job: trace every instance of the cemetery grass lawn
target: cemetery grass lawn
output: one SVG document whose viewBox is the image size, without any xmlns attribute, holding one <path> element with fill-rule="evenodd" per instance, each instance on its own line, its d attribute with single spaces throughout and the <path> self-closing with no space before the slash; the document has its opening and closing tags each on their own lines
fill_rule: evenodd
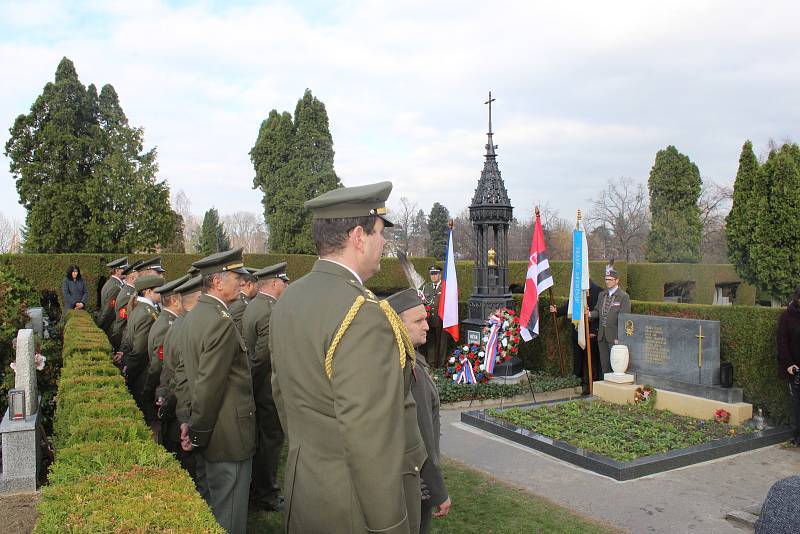
<svg viewBox="0 0 800 534">
<path fill-rule="evenodd" d="M 611 527 L 583 517 L 567 509 L 526 491 L 496 480 L 456 462 L 445 460 L 444 477 L 454 505 L 446 518 L 433 518 L 432 534 L 495 534 L 548 533 L 605 534 L 622 532 Z M 251 512 L 248 519 L 248 533 L 279 534 L 283 532 L 283 513 Z M 283 483 L 283 462 L 279 474 L 280 483 Z M 285 464 L 286 446 L 282 457 Z"/>
<path fill-rule="evenodd" d="M 711 420 L 701 420 L 677 415 L 665 410 L 656 410 L 651 407 L 631 404 L 619 405 L 598 401 L 578 400 L 525 409 L 489 410 L 488 415 L 508 421 L 518 426 L 574 445 L 620 461 L 627 461 L 725 438 L 739 432 L 753 432 L 749 428 L 733 426 Z"/>
</svg>

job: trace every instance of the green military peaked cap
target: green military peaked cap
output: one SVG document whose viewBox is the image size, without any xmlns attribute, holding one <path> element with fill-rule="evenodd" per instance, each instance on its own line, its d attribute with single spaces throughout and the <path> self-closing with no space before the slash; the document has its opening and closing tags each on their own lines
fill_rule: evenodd
<svg viewBox="0 0 800 534">
<path fill-rule="evenodd" d="M 185 294 L 200 290 L 202 279 L 202 275 L 198 275 L 191 278 L 187 281 L 174 289 L 173 292 L 181 294 Z"/>
<path fill-rule="evenodd" d="M 234 272 L 240 274 L 250 274 L 244 267 L 242 256 L 243 247 L 213 254 L 195 262 L 191 265 L 199 269 L 201 275 L 212 274 L 222 272 Z"/>
<path fill-rule="evenodd" d="M 145 260 L 137 260 L 137 261 L 133 263 L 128 265 L 125 269 L 122 274 L 125 275 L 129 274 L 134 271 L 136 271 L 143 262 Z"/>
<path fill-rule="evenodd" d="M 135 291 L 138 293 L 147 289 L 152 289 L 160 286 L 164 284 L 164 280 L 161 276 L 155 275 L 147 275 L 136 279 L 135 285 Z"/>
<path fill-rule="evenodd" d="M 191 276 L 187 274 L 177 279 L 171 281 L 161 286 L 156 288 L 155 291 L 163 296 L 167 296 L 175 292 L 175 288 L 176 288 L 189 280 Z"/>
<path fill-rule="evenodd" d="M 361 186 L 338 188 L 322 194 L 313 199 L 305 202 L 304 206 L 313 212 L 314 219 L 330 219 L 363 217 L 373 215 L 381 217 L 387 227 L 394 226 L 391 222 L 385 218 L 387 212 L 385 203 L 392 189 L 392 183 L 387 181 Z"/>
<path fill-rule="evenodd" d="M 442 273 L 441 268 L 437 267 L 439 266 L 433 265 L 429 268 L 429 273 L 432 274 L 438 274 Z"/>
<path fill-rule="evenodd" d="M 151 269 L 157 272 L 165 272 L 161 264 L 161 257 L 159 256 L 157 257 L 151 258 L 142 262 L 135 270 L 139 271 Z"/>
<path fill-rule="evenodd" d="M 254 273 L 258 279 L 279 278 L 288 282 L 289 278 L 286 273 L 287 262 L 280 262 L 280 263 L 262 268 Z"/>
<path fill-rule="evenodd" d="M 120 268 L 125 269 L 128 265 L 128 260 L 127 256 L 118 258 L 106 264 L 106 267 L 113 269 L 117 269 Z"/>
<path fill-rule="evenodd" d="M 396 313 L 400 314 L 405 311 L 419 306 L 423 306 L 424 304 L 417 289 L 410 288 L 396 293 L 390 296 L 386 299 Z"/>
</svg>

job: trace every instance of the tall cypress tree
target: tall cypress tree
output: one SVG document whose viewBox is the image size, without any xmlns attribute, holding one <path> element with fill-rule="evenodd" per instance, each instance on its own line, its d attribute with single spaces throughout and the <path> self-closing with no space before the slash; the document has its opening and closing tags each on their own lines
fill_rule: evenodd
<svg viewBox="0 0 800 534">
<path fill-rule="evenodd" d="M 428 230 L 430 238 L 428 251 L 428 255 L 432 256 L 438 260 L 444 260 L 446 256 L 447 250 L 449 230 L 448 224 L 450 219 L 449 211 L 444 206 L 437 202 L 435 202 L 432 207 L 428 219 Z"/>
<path fill-rule="evenodd" d="M 328 117 L 323 103 L 307 90 L 297 104 L 293 118 L 288 112 L 279 113 L 273 109 L 266 120 L 262 122 L 258 137 L 250 155 L 255 170 L 254 187 L 262 189 L 265 218 L 269 233 L 270 251 L 276 253 L 316 253 L 310 233 L 311 215 L 303 206 L 304 202 L 322 193 L 342 185 L 334 170 L 334 152 Z"/>
<path fill-rule="evenodd" d="M 27 115 L 19 115 L 14 124 L 4 151 L 11 161 L 10 170 L 15 179 L 21 203 L 27 210 L 25 251 L 32 252 L 126 252 L 151 250 L 171 240 L 176 219 L 169 206 L 169 192 L 166 184 L 155 180 L 157 170 L 155 149 L 144 153 L 142 129 L 130 127 L 112 85 L 105 85 L 99 95 L 94 85 L 85 88 L 79 80 L 73 62 L 63 57 L 57 68 L 54 82 L 47 84 Z"/>
<path fill-rule="evenodd" d="M 651 226 L 646 245 L 646 257 L 648 262 L 661 263 L 673 262 L 682 263 L 697 263 L 700 259 L 700 247 L 702 235 L 702 224 L 697 203 L 700 195 L 702 183 L 698 167 L 672 145 L 658 152 L 648 182 L 650 196 Z"/>
<path fill-rule="evenodd" d="M 739 164 L 734 186 L 732 207 L 726 219 L 726 235 L 729 258 L 736 268 L 737 272 L 745 281 L 755 284 L 755 274 L 751 260 L 750 249 L 755 226 L 758 221 L 758 216 L 759 199 L 763 198 L 766 194 L 763 181 L 759 180 L 759 165 L 752 147 L 752 143 L 748 140 L 743 145 L 739 160 Z"/>
<path fill-rule="evenodd" d="M 208 255 L 227 250 L 230 248 L 230 244 L 229 239 L 219 219 L 218 211 L 212 207 L 204 214 L 203 221 L 199 238 L 199 247 L 201 254 Z"/>
<path fill-rule="evenodd" d="M 753 199 L 755 223 L 751 231 L 751 244 L 749 250 L 749 264 L 753 275 L 752 280 L 758 288 L 770 295 L 784 301 L 788 300 L 800 278 L 800 212 L 800 147 L 795 144 L 786 144 L 778 150 L 773 150 L 762 167 L 755 189 L 757 193 L 763 190 L 765 194 L 754 195 Z"/>
</svg>

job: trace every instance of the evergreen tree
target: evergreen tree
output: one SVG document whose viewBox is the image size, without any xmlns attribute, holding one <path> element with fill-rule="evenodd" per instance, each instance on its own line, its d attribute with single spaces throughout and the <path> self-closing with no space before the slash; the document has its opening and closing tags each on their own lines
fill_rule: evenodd
<svg viewBox="0 0 800 534">
<path fill-rule="evenodd" d="M 265 221 L 269 229 L 269 248 L 272 253 L 316 253 L 310 233 L 311 215 L 303 206 L 304 202 L 322 193 L 342 186 L 334 170 L 334 153 L 328 118 L 324 105 L 308 89 L 298 102 L 293 117 L 287 112 L 280 113 L 273 109 L 266 120 L 262 122 L 258 137 L 250 155 L 255 170 L 254 187 L 262 189 Z"/>
<path fill-rule="evenodd" d="M 751 261 L 750 250 L 753 234 L 758 217 L 757 210 L 759 206 L 759 200 L 766 195 L 763 182 L 759 180 L 760 168 L 752 147 L 752 143 L 748 140 L 743 145 L 739 160 L 739 165 L 734 185 L 733 200 L 731 209 L 726 219 L 726 235 L 729 259 L 735 266 L 738 274 L 747 282 L 755 284 L 755 275 Z"/>
<path fill-rule="evenodd" d="M 427 224 L 430 240 L 427 254 L 439 260 L 444 260 L 446 257 L 448 241 L 449 229 L 448 225 L 450 218 L 447 208 L 435 201 L 432 207 L 429 215 Z"/>
<path fill-rule="evenodd" d="M 220 221 L 218 212 L 215 208 L 211 208 L 206 212 L 204 216 L 199 239 L 199 245 L 200 253 L 206 256 L 212 254 L 230 249 L 230 244 L 229 239 Z"/>
<path fill-rule="evenodd" d="M 54 82 L 47 84 L 27 115 L 19 115 L 11 129 L 11 136 L 5 147 L 22 205 L 26 208 L 26 252 L 127 252 L 151 250 L 171 239 L 176 219 L 169 206 L 169 192 L 166 184 L 155 180 L 157 170 L 155 149 L 142 153 L 143 130 L 129 126 L 113 86 L 105 85 L 99 95 L 94 85 L 84 88 L 71 61 L 63 57 L 57 68 Z"/>
<path fill-rule="evenodd" d="M 700 259 L 700 247 L 702 235 L 702 224 L 697 202 L 700 195 L 702 182 L 698 168 L 688 157 L 682 154 L 673 146 L 669 146 L 658 152 L 648 182 L 650 196 L 651 226 L 646 245 L 646 261 L 657 263 L 697 263 Z"/>
<path fill-rule="evenodd" d="M 754 284 L 760 289 L 770 295 L 787 302 L 800 278 L 800 217 L 800 147 L 795 144 L 786 144 L 778 150 L 773 150 L 762 167 L 754 190 L 756 194 L 763 190 L 765 194 L 753 195 L 754 214 L 754 224 L 751 230 L 751 242 L 748 253 Z"/>
</svg>

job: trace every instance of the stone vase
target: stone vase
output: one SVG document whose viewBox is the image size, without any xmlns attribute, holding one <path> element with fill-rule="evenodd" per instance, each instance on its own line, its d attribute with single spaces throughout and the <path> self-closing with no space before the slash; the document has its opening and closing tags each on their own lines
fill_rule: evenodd
<svg viewBox="0 0 800 534">
<path fill-rule="evenodd" d="M 615 375 L 624 375 L 629 363 L 629 356 L 628 347 L 624 345 L 613 345 L 610 351 L 610 364 Z"/>
</svg>

